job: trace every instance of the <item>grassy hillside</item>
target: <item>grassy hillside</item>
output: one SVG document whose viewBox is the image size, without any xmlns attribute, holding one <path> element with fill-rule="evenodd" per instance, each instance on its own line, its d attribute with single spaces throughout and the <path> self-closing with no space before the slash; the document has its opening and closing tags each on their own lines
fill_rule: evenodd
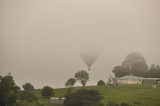
<svg viewBox="0 0 160 106">
<path fill-rule="evenodd" d="M 88 89 L 92 89 L 97 90 L 101 93 L 104 98 L 102 101 L 105 105 L 106 106 L 107 103 L 110 102 L 122 103 L 123 102 L 127 103 L 132 104 L 136 101 L 138 101 L 142 103 L 142 105 L 140 106 L 160 106 L 160 88 L 154 89 L 153 89 L 151 85 L 123 85 L 116 87 L 112 87 L 100 86 L 102 87 L 94 86 L 89 86 L 85 88 Z M 40 93 L 40 90 L 36 90 L 35 92 L 36 94 L 39 98 L 39 102 L 45 104 L 45 106 L 61 106 L 59 105 L 49 105 L 48 102 L 49 100 L 43 98 Z M 60 89 L 55 89 L 55 97 L 63 97 L 65 94 L 67 89 L 66 88 L 62 88 Z M 81 87 L 77 87 L 73 90 L 81 89 Z"/>
</svg>

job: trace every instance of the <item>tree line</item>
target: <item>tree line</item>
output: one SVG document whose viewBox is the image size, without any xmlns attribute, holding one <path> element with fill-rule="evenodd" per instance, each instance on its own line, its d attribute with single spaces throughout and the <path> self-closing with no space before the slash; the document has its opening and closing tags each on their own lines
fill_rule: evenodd
<svg viewBox="0 0 160 106">
<path fill-rule="evenodd" d="M 139 77 L 154 78 L 160 78 L 160 65 L 157 65 L 153 64 L 149 67 L 146 62 L 144 58 L 141 54 L 134 52 L 129 54 L 128 54 L 124 60 L 121 64 L 122 65 L 115 66 L 112 71 L 112 72 L 116 75 L 114 76 L 118 78 L 126 75 L 141 76 Z"/>
<path fill-rule="evenodd" d="M 96 90 L 85 89 L 85 86 L 87 82 L 89 79 L 89 74 L 84 70 L 83 70 L 76 72 L 74 78 L 69 78 L 65 84 L 66 85 L 68 89 L 65 95 L 64 95 L 66 99 L 65 100 L 63 105 L 66 106 L 103 106 L 105 105 L 101 103 L 101 101 L 103 98 L 100 93 Z M 18 86 L 16 84 L 11 74 L 9 72 L 9 74 L 3 77 L 4 76 L 0 76 L 0 106 L 26 106 L 27 103 L 32 103 L 36 105 L 34 106 L 44 106 L 44 104 L 43 103 L 39 103 L 39 99 L 40 99 L 36 94 L 34 86 L 30 83 L 26 83 L 22 85 L 23 90 Z M 54 96 L 55 93 L 53 88 L 48 86 L 44 86 L 40 91 L 42 97 L 48 99 L 50 99 L 50 97 Z M 77 80 L 78 81 L 82 84 L 82 89 L 81 89 L 75 90 L 77 89 L 71 90 Z M 126 103 L 116 104 L 114 103 L 110 103 L 106 106 L 128 106 L 130 105 Z M 97 86 L 104 86 L 105 84 L 106 83 L 102 80 L 100 80 L 97 82 Z"/>
<path fill-rule="evenodd" d="M 39 98 L 35 94 L 35 90 L 34 86 L 30 83 L 26 83 L 22 85 L 23 91 L 19 86 L 18 87 L 14 81 L 13 77 L 12 76 L 10 72 L 9 74 L 3 77 L 4 76 L 0 76 L 0 106 L 22 106 L 26 104 L 24 103 L 27 103 L 36 102 L 36 106 L 44 106 L 39 103 L 38 104 L 38 100 Z M 52 87 L 46 86 L 45 85 L 41 91 L 41 95 L 45 98 L 49 98 L 54 95 L 54 91 Z"/>
<path fill-rule="evenodd" d="M 36 90 L 32 84 L 30 83 L 26 83 L 22 85 L 23 90 L 18 86 L 16 84 L 11 74 L 10 73 L 7 75 L 2 77 L 1 75 L 0 78 L 0 106 L 25 106 L 27 102 L 28 103 L 33 103 L 37 105 L 35 106 L 45 106 L 37 101 L 40 99 L 36 94 L 35 92 Z M 94 90 L 89 90 L 85 89 L 84 88 L 86 84 L 89 79 L 89 74 L 84 70 L 83 70 L 76 72 L 74 78 L 69 78 L 65 84 L 69 89 L 72 88 L 76 81 L 78 81 L 82 84 L 82 88 L 84 89 L 80 89 L 78 91 L 70 92 L 66 93 L 65 97 L 66 99 L 64 103 L 64 106 L 87 106 L 93 105 L 96 106 L 104 106 L 100 102 L 102 98 L 102 97 L 98 91 Z M 47 99 L 50 99 L 50 97 L 54 96 L 55 93 L 53 88 L 48 86 L 44 86 L 40 91 L 41 92 L 41 96 Z M 105 85 L 105 83 L 103 80 L 99 80 L 97 84 L 98 86 Z"/>
</svg>

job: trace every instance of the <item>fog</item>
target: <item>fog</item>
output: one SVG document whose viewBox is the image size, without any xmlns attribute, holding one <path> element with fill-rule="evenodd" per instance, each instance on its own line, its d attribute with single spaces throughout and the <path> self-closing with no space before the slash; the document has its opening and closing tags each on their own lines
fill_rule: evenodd
<svg viewBox="0 0 160 106">
<path fill-rule="evenodd" d="M 121 64 L 127 54 L 134 51 L 142 54 L 149 66 L 153 63 L 156 64 L 160 64 L 160 0 L 0 0 L 0 46 L 0 75 L 5 75 L 10 72 L 14 76 L 15 82 L 19 85 L 29 82 L 33 84 L 37 88 L 41 88 L 46 85 L 51 86 L 55 88 L 60 87 L 64 87 L 64 84 L 68 78 L 73 77 L 75 72 L 88 69 L 82 60 L 79 54 L 82 52 L 91 51 L 99 52 L 99 57 L 93 65 L 92 70 L 88 71 L 90 78 L 88 85 L 96 84 L 98 80 L 102 79 L 106 81 L 108 77 L 112 74 L 111 72 L 114 66 Z"/>
</svg>

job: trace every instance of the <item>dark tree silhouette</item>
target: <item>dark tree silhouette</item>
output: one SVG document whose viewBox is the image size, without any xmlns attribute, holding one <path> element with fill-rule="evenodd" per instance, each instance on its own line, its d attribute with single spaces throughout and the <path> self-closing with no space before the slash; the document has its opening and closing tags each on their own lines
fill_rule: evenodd
<svg viewBox="0 0 160 106">
<path fill-rule="evenodd" d="M 0 106 L 14 106 L 16 103 L 16 99 L 17 101 L 19 91 L 19 87 L 17 86 L 16 85 L 11 74 L 9 72 L 9 74 L 3 77 L 1 75 L 0 80 Z"/>
<path fill-rule="evenodd" d="M 89 79 L 89 74 L 84 70 L 82 70 L 76 73 L 75 74 L 75 79 L 77 80 L 82 84 L 83 88 L 84 88 L 86 84 Z"/>
<path fill-rule="evenodd" d="M 25 91 L 33 91 L 34 90 L 34 86 L 30 83 L 26 83 L 23 85 L 22 86 Z"/>
<path fill-rule="evenodd" d="M 105 84 L 106 83 L 102 80 L 99 80 L 97 83 L 98 86 L 104 86 Z"/>
<path fill-rule="evenodd" d="M 71 93 L 66 95 L 66 100 L 64 102 L 64 106 L 102 106 L 104 105 L 100 103 L 100 102 L 102 98 L 102 97 L 99 92 L 94 90 L 89 90 L 83 89 L 81 90 L 76 91 L 78 92 Z"/>
<path fill-rule="evenodd" d="M 54 91 L 52 87 L 46 86 L 44 87 L 43 88 L 41 92 L 42 96 L 46 98 L 49 98 L 54 95 Z"/>
<path fill-rule="evenodd" d="M 73 87 L 76 81 L 74 78 L 70 78 L 70 80 L 69 78 L 65 84 L 66 87 Z"/>
</svg>

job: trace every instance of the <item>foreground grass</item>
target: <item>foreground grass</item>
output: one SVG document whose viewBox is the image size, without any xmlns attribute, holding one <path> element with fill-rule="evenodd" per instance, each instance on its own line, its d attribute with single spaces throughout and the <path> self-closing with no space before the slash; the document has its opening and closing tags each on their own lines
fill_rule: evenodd
<svg viewBox="0 0 160 106">
<path fill-rule="evenodd" d="M 112 86 L 109 87 L 105 86 L 99 86 L 101 87 L 95 86 L 89 86 L 85 88 L 88 89 L 98 90 L 104 98 L 102 101 L 102 103 L 106 105 L 108 102 L 125 103 L 132 104 L 132 106 L 134 102 L 137 101 L 141 102 L 143 104 L 140 106 L 160 106 L 160 88 L 154 89 L 153 89 L 151 85 L 123 85 L 119 86 L 116 86 L 118 87 Z M 42 90 L 36 90 L 35 93 L 38 97 L 39 99 L 39 103 L 44 104 L 44 106 L 63 106 L 61 105 L 57 105 L 47 103 L 50 101 L 47 99 L 45 99 L 41 96 L 40 91 Z M 67 89 L 65 88 L 61 88 L 59 89 L 55 89 L 55 97 L 64 97 L 64 96 L 66 93 Z M 75 90 L 81 89 L 81 87 L 74 87 L 76 88 L 72 88 Z M 29 104 L 25 106 L 36 106 L 33 104 Z"/>
</svg>

